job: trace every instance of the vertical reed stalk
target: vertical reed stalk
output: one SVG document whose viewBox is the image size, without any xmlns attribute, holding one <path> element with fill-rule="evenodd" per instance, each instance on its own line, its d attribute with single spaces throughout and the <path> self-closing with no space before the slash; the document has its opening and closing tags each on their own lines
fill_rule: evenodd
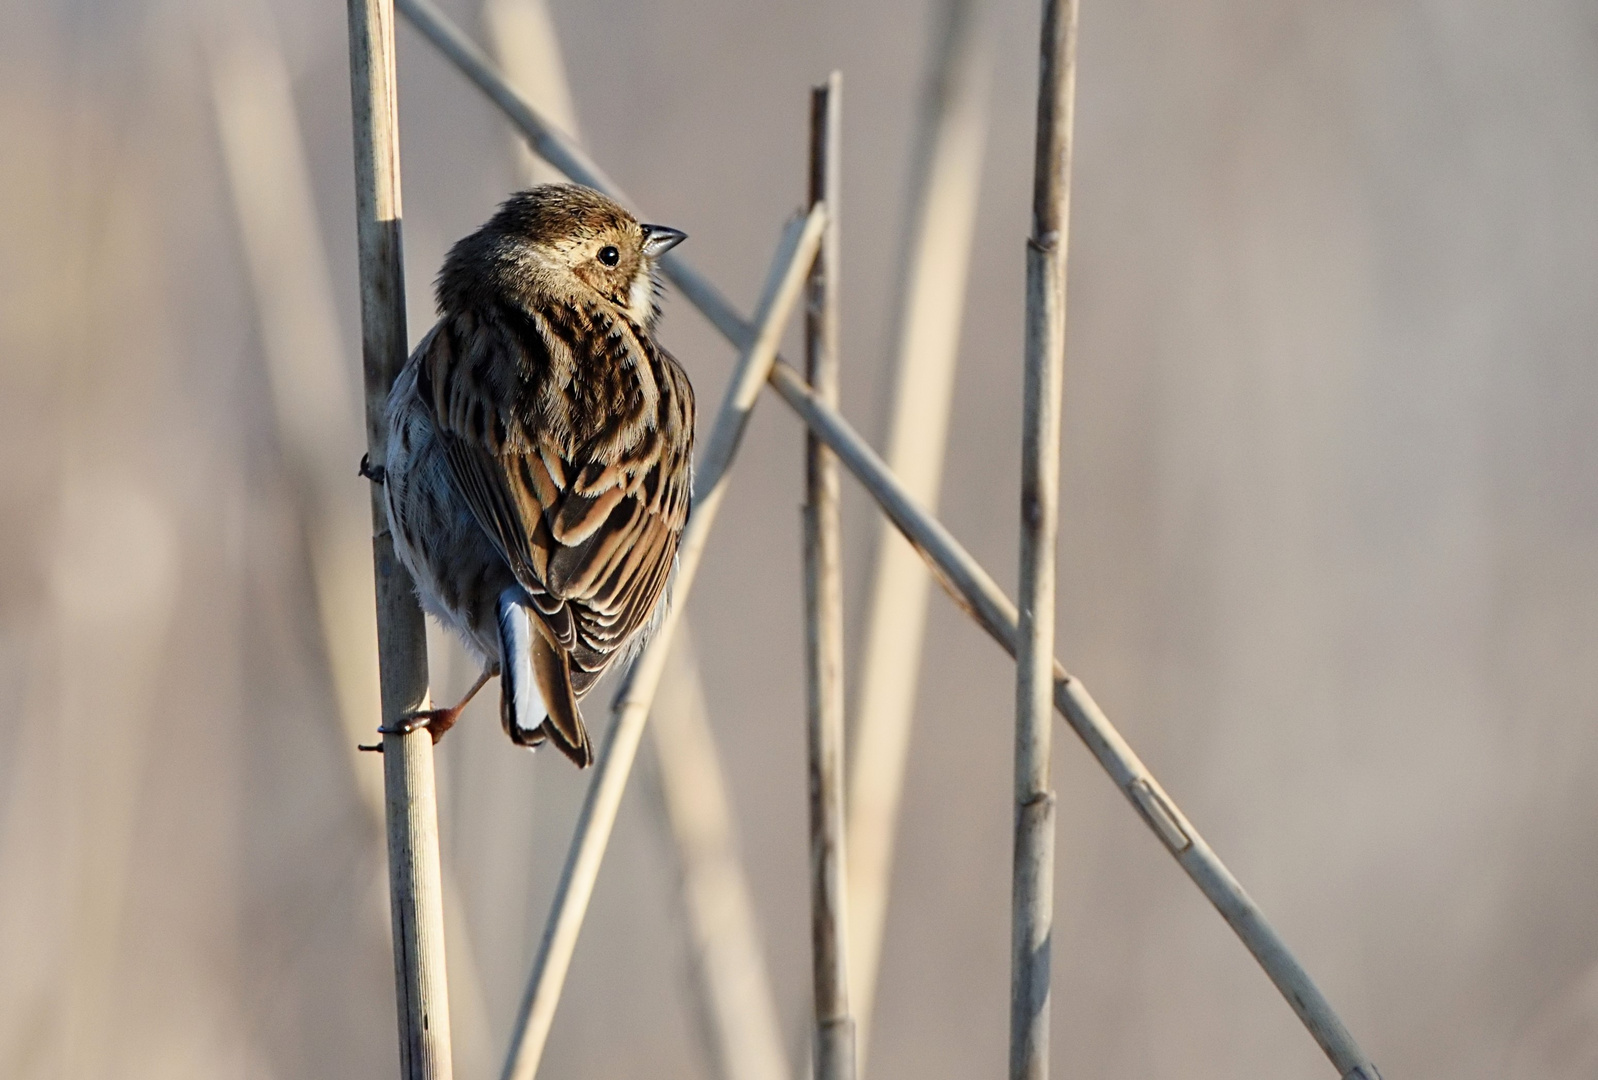
<svg viewBox="0 0 1598 1080">
<path fill-rule="evenodd" d="M 842 596 L 838 466 L 835 457 L 813 433 L 806 432 L 806 503 L 804 511 L 805 584 L 813 971 L 816 1032 L 815 1075 L 819 1080 L 852 1080 L 855 1073 L 854 1025 L 849 1006 L 845 868 Z M 810 202 L 826 205 L 827 227 L 810 277 L 806 318 L 806 376 L 820 399 L 835 405 L 838 394 L 838 289 L 841 75 L 836 71 L 812 93 L 810 161 Z"/>
<path fill-rule="evenodd" d="M 1042 31 L 1032 226 L 1027 248 L 1027 309 L 1022 470 L 1015 757 L 1015 831 L 1012 897 L 1011 1080 L 1046 1080 L 1049 1064 L 1049 1026 L 1055 797 L 1050 785 L 1055 605 L 1055 554 L 1058 511 L 1061 393 L 1064 355 L 1068 221 L 1077 0 L 1045 0 Z"/>
<path fill-rule="evenodd" d="M 452 1075 L 450 1027 L 446 980 L 442 891 L 432 737 L 423 727 L 408 734 L 392 733 L 405 715 L 429 706 L 424 620 L 408 575 L 396 556 L 379 487 L 372 486 L 373 539 L 382 715 L 385 785 L 392 921 L 402 1076 L 407 1080 L 448 1080 Z M 392 0 L 348 0 L 349 38 L 367 436 L 372 461 L 386 460 L 385 403 L 390 385 L 406 359 L 397 104 Z"/>
<path fill-rule="evenodd" d="M 884 458 L 906 488 L 930 512 L 937 509 L 986 137 L 991 58 L 984 8 L 974 0 L 941 0 L 934 30 L 932 62 L 922 100 L 910 170 L 910 206 L 901 243 L 893 403 Z M 851 997 L 862 1063 L 869 1055 L 869 1037 L 930 592 L 925 563 L 886 517 L 880 522 L 856 689 L 848 797 Z"/>
<path fill-rule="evenodd" d="M 204 36 L 218 133 L 255 307 L 284 468 L 291 482 L 305 535 L 325 659 L 332 678 L 353 780 L 375 823 L 383 817 L 382 776 L 356 747 L 370 734 L 371 718 L 379 712 L 377 649 L 370 611 L 374 602 L 370 564 L 371 522 L 366 491 L 351 481 L 350 462 L 359 456 L 363 433 L 352 381 L 347 377 L 333 288 L 312 200 L 310 177 L 287 68 L 267 9 L 248 0 L 216 9 Z"/>
</svg>

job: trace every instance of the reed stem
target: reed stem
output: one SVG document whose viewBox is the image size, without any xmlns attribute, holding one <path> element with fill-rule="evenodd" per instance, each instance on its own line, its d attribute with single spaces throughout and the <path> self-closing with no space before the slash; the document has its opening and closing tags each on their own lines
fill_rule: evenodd
<svg viewBox="0 0 1598 1080">
<path fill-rule="evenodd" d="M 804 531 L 808 777 L 815 1038 L 815 1075 L 818 1080 L 853 1080 L 856 1071 L 854 1025 L 849 1005 L 844 801 L 843 634 L 839 477 L 835 456 L 807 429 Z M 835 406 L 838 398 L 838 195 L 840 187 L 841 75 L 833 71 L 826 84 L 812 90 L 809 187 L 812 207 L 826 206 L 829 219 L 821 247 L 810 273 L 806 325 L 806 374 L 817 398 Z"/>
<path fill-rule="evenodd" d="M 404 735 L 394 732 L 406 715 L 429 706 L 425 627 L 410 577 L 396 556 L 379 485 L 372 485 L 372 520 L 382 717 L 387 830 L 401 1070 L 404 1080 L 450 1080 L 452 1070 L 440 856 L 432 736 L 422 727 Z M 402 221 L 392 0 L 348 0 L 349 36 L 367 439 L 372 461 L 386 460 L 386 401 L 390 385 L 405 362 L 407 350 L 401 232 Z"/>
<path fill-rule="evenodd" d="M 1077 0 L 1044 0 L 1039 82 L 1032 229 L 1027 245 L 1027 300 L 1022 452 L 1014 784 L 1015 807 L 1012 882 L 1012 956 L 1010 1050 L 1010 1080 L 1046 1080 L 1049 1069 L 1050 1001 L 1056 799 L 1050 785 L 1053 673 L 1061 395 L 1064 356 L 1071 147 Z"/>
</svg>

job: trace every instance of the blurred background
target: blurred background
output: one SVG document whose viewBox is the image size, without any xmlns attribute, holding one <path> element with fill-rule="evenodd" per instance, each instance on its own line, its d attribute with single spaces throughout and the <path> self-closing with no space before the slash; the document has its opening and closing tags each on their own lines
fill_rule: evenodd
<svg viewBox="0 0 1598 1080">
<path fill-rule="evenodd" d="M 1574 0 L 1313 4 L 1234 0 L 1086 1 L 1081 18 L 1060 563 L 1060 653 L 1264 908 L 1388 1078 L 1598 1077 L 1598 325 L 1598 14 Z M 344 5 L 303 0 L 16 0 L 0 8 L 0 687 L 0 1069 L 4 1077 L 386 1077 L 397 1071 L 377 759 L 351 750 L 369 731 L 371 609 L 359 451 L 355 242 Z M 980 184 L 941 223 L 970 240 L 940 511 L 954 533 L 1013 592 L 1018 492 L 1023 257 L 1030 193 L 1038 9 L 1035 3 L 532 0 L 447 0 L 447 13 L 501 56 L 652 218 L 690 233 L 684 254 L 750 310 L 783 219 L 802 202 L 808 87 L 838 67 L 845 77 L 843 411 L 879 446 L 890 428 L 907 235 L 926 175 L 918 134 L 956 9 L 976 22 L 962 75 Z M 1054 750 L 1059 804 L 1052 1058 L 1060 1075 L 1133 1078 L 1330 1077 L 1330 1068 L 1252 961 L 1062 724 Z M 867 1068 L 881 1080 L 999 1075 L 1006 1063 L 1013 665 L 950 604 L 931 598 Z M 757 413 L 688 611 L 790 1069 L 800 1067 L 809 994 L 800 568 L 801 427 L 770 399 Z M 500 733 L 491 691 L 438 748 L 458 1077 L 495 1074 L 585 784 L 564 759 L 515 751 Z M 645 747 L 579 944 L 543 1076 L 712 1076 L 658 764 Z M 430 282 L 448 248 L 530 176 L 507 123 L 403 22 L 398 44 L 411 339 L 431 324 Z M 662 333 L 711 409 L 735 357 L 687 303 L 667 291 Z M 851 701 L 880 523 L 846 480 Z M 450 699 L 474 674 L 451 642 L 434 639 L 435 695 Z"/>
</svg>

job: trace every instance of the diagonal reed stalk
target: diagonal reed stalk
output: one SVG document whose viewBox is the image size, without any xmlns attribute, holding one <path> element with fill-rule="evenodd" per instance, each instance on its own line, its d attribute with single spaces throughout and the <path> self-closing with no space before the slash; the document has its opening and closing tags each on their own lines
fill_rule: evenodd
<svg viewBox="0 0 1598 1080">
<path fill-rule="evenodd" d="M 1165 792 L 1080 683 L 1055 660 L 1052 664 L 1054 705 L 1143 820 L 1241 940 L 1345 1080 L 1375 1080 L 1377 1073 L 1330 1005 L 1251 898 Z M 1014 604 L 938 520 L 924 511 L 871 448 L 833 407 L 815 398 L 801 374 L 779 357 L 770 367 L 770 385 L 839 458 L 923 558 L 946 593 L 1013 657 L 1017 647 L 1017 614 Z M 427 0 L 396 0 L 400 11 L 471 81 L 496 103 L 540 155 L 574 179 L 626 201 L 586 154 L 543 121 L 484 59 L 481 52 Z M 743 349 L 757 331 L 708 279 L 670 252 L 664 266 L 671 280 L 725 338 Z"/>
<path fill-rule="evenodd" d="M 403 716 L 429 706 L 425 627 L 411 580 L 396 556 L 380 491 L 373 484 L 372 517 L 382 720 L 389 868 L 401 1068 L 405 1080 L 448 1080 L 452 1075 L 450 1027 L 445 960 L 443 903 L 432 736 L 424 727 L 398 734 Z M 401 239 L 401 202 L 392 0 L 348 0 L 349 37 L 367 440 L 372 461 L 386 460 L 385 403 L 391 383 L 405 362 L 407 350 Z"/>
<path fill-rule="evenodd" d="M 613 705 L 612 722 L 574 831 L 572 844 L 556 892 L 549 921 L 520 1007 L 502 1080 L 531 1080 L 536 1074 L 587 907 L 669 649 L 724 493 L 727 474 L 756 397 L 775 359 L 778 340 L 799 297 L 806 274 L 816 255 L 827 214 L 819 205 L 787 228 L 773 261 L 772 280 L 778 284 L 767 289 L 768 305 L 731 379 L 700 463 L 691 517 L 681 539 L 671 601 L 657 630 L 631 667 Z"/>
</svg>

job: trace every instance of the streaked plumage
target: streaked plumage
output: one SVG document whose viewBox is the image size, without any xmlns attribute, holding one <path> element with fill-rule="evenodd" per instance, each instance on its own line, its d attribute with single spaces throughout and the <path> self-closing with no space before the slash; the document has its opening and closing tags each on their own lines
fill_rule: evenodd
<svg viewBox="0 0 1598 1080">
<path fill-rule="evenodd" d="M 581 767 L 594 756 L 576 704 L 610 663 L 636 642 L 664 602 L 690 498 L 694 400 L 685 372 L 651 337 L 656 317 L 653 260 L 683 234 L 639 223 L 604 196 L 576 185 L 548 185 L 511 197 L 482 229 L 454 245 L 437 282 L 440 321 L 414 352 L 390 393 L 386 497 L 396 547 L 415 578 L 424 607 L 455 629 L 502 679 L 501 719 L 513 742 L 533 746 L 549 737 Z M 458 708 L 430 714 L 436 736 L 454 722 Z M 530 678 L 549 715 L 539 718 Z"/>
</svg>

